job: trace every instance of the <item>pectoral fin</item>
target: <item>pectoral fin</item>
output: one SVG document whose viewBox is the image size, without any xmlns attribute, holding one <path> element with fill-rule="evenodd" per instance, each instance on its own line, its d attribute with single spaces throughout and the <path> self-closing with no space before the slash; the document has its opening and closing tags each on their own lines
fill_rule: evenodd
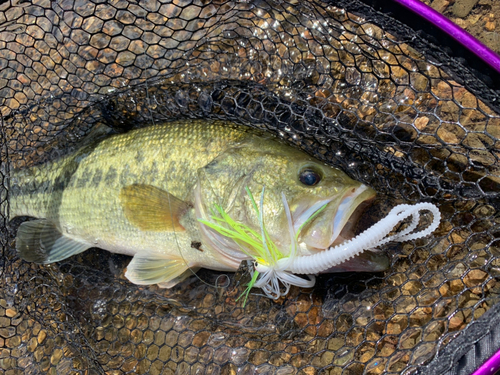
<svg viewBox="0 0 500 375">
<path fill-rule="evenodd" d="M 16 248 L 20 257 L 24 260 L 41 264 L 51 263 L 60 261 L 84 251 L 91 247 L 87 243 L 79 242 L 64 236 L 53 223 L 45 219 L 39 219 L 22 223 L 19 228 L 16 238 Z"/>
<path fill-rule="evenodd" d="M 136 254 L 128 266 L 125 275 L 132 283 L 141 285 L 156 284 L 163 284 L 163 287 L 170 287 L 176 285 L 171 282 L 177 278 L 177 282 L 181 281 L 180 276 L 184 274 L 190 268 L 186 261 L 179 256 L 172 255 L 168 255 L 158 252 L 144 252 L 146 253 Z"/>
<path fill-rule="evenodd" d="M 166 191 L 150 185 L 138 184 L 123 187 L 119 196 L 122 207 L 126 217 L 132 224 L 144 231 L 184 231 L 185 229 L 179 221 L 185 211 L 189 208 L 189 204 L 177 198 Z"/>
</svg>

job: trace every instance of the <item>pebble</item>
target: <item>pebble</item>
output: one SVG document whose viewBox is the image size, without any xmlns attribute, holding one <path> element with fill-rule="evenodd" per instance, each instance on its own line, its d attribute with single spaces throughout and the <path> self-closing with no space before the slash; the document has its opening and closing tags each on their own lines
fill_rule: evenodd
<svg viewBox="0 0 500 375">
<path fill-rule="evenodd" d="M 460 18 L 455 18 L 454 17 L 453 22 L 459 26 L 463 29 L 467 29 L 468 25 L 469 27 L 469 22 L 468 20 L 464 20 Z"/>
<path fill-rule="evenodd" d="M 14 336 L 16 332 L 15 328 L 11 327 L 6 327 L 8 328 L 0 328 L 0 336 L 6 339 Z"/>
<path fill-rule="evenodd" d="M 487 273 L 481 270 L 477 269 L 468 272 L 466 276 L 463 278 L 464 282 L 468 288 L 475 288 L 473 287 L 479 286 L 487 279 L 488 275 Z"/>
<path fill-rule="evenodd" d="M 46 337 L 47 336 L 45 331 L 40 331 L 40 332 L 37 338 L 38 344 L 42 344 L 44 341 Z"/>
<path fill-rule="evenodd" d="M 485 24 L 485 29 L 489 31 L 494 31 L 496 27 L 495 16 L 495 14 L 491 13 L 490 13 Z"/>
<path fill-rule="evenodd" d="M 431 7 L 435 10 L 440 13 L 444 12 L 449 5 L 450 5 L 450 1 L 448 0 L 434 0 L 431 5 Z"/>
<path fill-rule="evenodd" d="M 465 318 L 463 312 L 459 310 L 456 314 L 449 319 L 449 330 L 453 331 L 458 330 L 463 328 Z"/>
<path fill-rule="evenodd" d="M 452 8 L 452 12 L 454 16 L 463 18 L 467 16 L 471 11 L 476 4 L 477 4 L 478 0 L 456 0 Z"/>
<path fill-rule="evenodd" d="M 429 118 L 425 116 L 421 116 L 423 117 L 418 117 L 414 122 L 415 127 L 419 130 L 421 130 L 425 129 L 425 128 L 429 122 Z"/>
<path fill-rule="evenodd" d="M 468 22 L 469 20 L 470 24 L 474 25 L 480 20 L 482 15 L 480 14 L 476 14 L 472 15 L 468 17 Z"/>
</svg>

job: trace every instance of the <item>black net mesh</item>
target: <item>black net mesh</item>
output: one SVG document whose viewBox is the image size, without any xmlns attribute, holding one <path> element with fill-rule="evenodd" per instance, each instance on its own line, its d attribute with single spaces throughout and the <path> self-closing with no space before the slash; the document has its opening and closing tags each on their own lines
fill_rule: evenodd
<svg viewBox="0 0 500 375">
<path fill-rule="evenodd" d="M 435 53 L 420 39 L 410 44 L 411 32 L 402 27 L 397 36 L 382 28 L 387 21 L 356 2 L 281 0 L 234 1 L 216 0 L 130 1 L 38 0 L 31 3 L 10 1 L 0 5 L 1 195 L 2 284 L 0 290 L 0 368 L 7 374 L 198 374 L 312 374 L 411 373 L 430 362 L 498 302 L 500 290 L 499 189 L 500 118 L 492 105 L 498 96 L 443 53 Z M 200 279 L 192 277 L 170 290 L 132 285 L 122 275 L 130 258 L 94 249 L 54 265 L 40 266 L 19 260 L 12 244 L 21 218 L 8 223 L 8 170 L 46 162 L 71 151 L 87 139 L 184 117 L 225 119 L 269 131 L 377 189 L 379 197 L 372 216 L 381 217 L 398 202 L 428 201 L 437 204 L 444 217 L 439 229 L 429 238 L 387 247 L 392 268 L 383 274 L 322 275 L 313 291 L 294 288 L 287 297 L 276 301 L 252 294 L 245 308 L 236 299 L 242 290 L 235 275 L 201 270 Z"/>
</svg>

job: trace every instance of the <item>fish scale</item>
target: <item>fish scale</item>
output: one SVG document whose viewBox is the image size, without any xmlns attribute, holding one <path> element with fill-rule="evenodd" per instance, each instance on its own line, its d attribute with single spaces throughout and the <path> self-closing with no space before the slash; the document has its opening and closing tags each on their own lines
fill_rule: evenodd
<svg viewBox="0 0 500 375">
<path fill-rule="evenodd" d="M 164 248 L 166 243 L 173 247 L 179 244 L 185 248 L 189 240 L 181 233 L 163 232 L 148 236 L 131 224 L 123 214 L 118 197 L 120 190 L 125 186 L 138 183 L 155 185 L 182 199 L 186 199 L 191 192 L 196 179 L 197 170 L 212 160 L 228 145 L 242 140 L 248 134 L 232 126 L 219 122 L 194 121 L 189 123 L 188 132 L 184 122 L 159 125 L 133 131 L 123 135 L 113 136 L 91 147 L 86 147 L 75 154 L 49 164 L 21 171 L 13 175 L 12 182 L 16 187 L 11 200 L 11 217 L 23 215 L 42 217 L 54 222 L 59 230 L 69 237 L 82 239 L 92 246 L 103 247 L 113 252 L 134 255 L 137 249 L 153 249 Z M 24 185 L 27 177 L 34 179 L 31 183 Z M 138 154 L 144 159 L 142 163 L 137 163 Z M 45 186 L 42 192 L 36 189 L 39 185 Z M 177 170 L 182 163 L 182 174 Z M 207 259 L 208 265 L 213 263 L 212 259 Z M 60 180 L 64 181 L 63 185 L 56 183 Z M 208 140 L 203 143 L 199 139 Z"/>
<path fill-rule="evenodd" d="M 97 179 L 100 175 L 106 184 L 116 187 L 129 181 L 137 181 L 132 178 L 131 173 L 140 173 L 142 181 L 162 180 L 157 175 L 161 173 L 168 189 L 175 195 L 185 193 L 184 187 L 187 181 L 194 181 L 197 169 L 205 165 L 216 157 L 227 143 L 236 142 L 242 139 L 245 133 L 230 130 L 235 127 L 228 127 L 221 131 L 223 122 L 218 122 L 194 121 L 190 126 L 191 132 L 183 132 L 184 123 L 173 123 L 168 126 L 151 126 L 146 132 L 139 130 L 105 140 L 93 149 L 91 153 L 85 148 L 74 155 L 37 167 L 18 171 L 12 174 L 11 209 L 11 217 L 22 215 L 36 216 L 46 215 L 47 199 L 63 187 L 57 183 L 60 178 L 68 183 L 67 193 L 80 189 L 98 189 Z M 169 174 L 176 169 L 177 160 L 173 147 L 182 147 L 183 137 L 190 142 L 187 158 L 182 160 L 184 168 L 182 174 L 177 175 L 175 179 L 168 179 Z M 197 146 L 197 140 L 204 137 L 215 140 L 210 149 L 205 146 Z M 163 156 L 162 171 L 157 170 L 157 163 Z M 145 162 L 142 164 L 136 163 L 139 154 Z M 70 176 L 62 175 L 67 169 Z"/>
</svg>

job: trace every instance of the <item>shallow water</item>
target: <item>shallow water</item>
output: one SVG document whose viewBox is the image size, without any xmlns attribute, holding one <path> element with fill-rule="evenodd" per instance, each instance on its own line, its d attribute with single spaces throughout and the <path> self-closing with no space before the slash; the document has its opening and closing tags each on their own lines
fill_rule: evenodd
<svg viewBox="0 0 500 375">
<path fill-rule="evenodd" d="M 119 132 L 169 118 L 224 118 L 269 131 L 375 187 L 385 205 L 378 205 L 372 217 L 379 217 L 397 202 L 434 201 L 445 218 L 433 237 L 387 248 L 393 264 L 387 273 L 372 275 L 322 275 L 313 291 L 293 289 L 288 297 L 275 302 L 253 293 L 245 309 L 235 300 L 243 289 L 234 276 L 205 271 L 170 290 L 131 285 L 122 275 L 128 260 L 96 249 L 55 265 L 39 266 L 19 261 L 11 248 L 16 225 L 2 227 L 4 284 L 0 290 L 0 368 L 13 373 L 236 373 L 314 374 L 409 373 L 432 360 L 438 350 L 497 303 L 500 290 L 498 256 L 498 144 L 500 119 L 497 113 L 414 48 L 361 17 L 324 3 L 299 1 L 213 2 L 176 1 L 166 4 L 149 1 L 139 4 L 123 1 L 108 3 L 42 1 L 10 7 L 0 28 L 0 60 L 3 103 L 2 164 L 8 159 L 12 168 L 45 162 L 109 131 Z"/>
</svg>

